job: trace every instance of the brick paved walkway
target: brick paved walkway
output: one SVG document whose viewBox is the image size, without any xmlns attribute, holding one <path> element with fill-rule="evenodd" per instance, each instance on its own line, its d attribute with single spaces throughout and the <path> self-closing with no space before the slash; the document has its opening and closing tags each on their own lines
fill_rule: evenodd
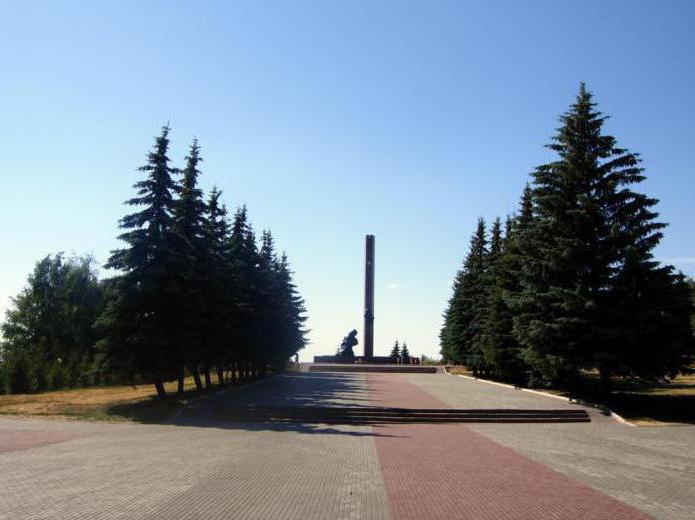
<svg viewBox="0 0 695 520">
<path fill-rule="evenodd" d="M 651 427 L 638 428 L 624 425 L 594 412 L 591 424 L 553 425 L 526 425 L 522 428 L 508 425 L 470 424 L 471 429 L 532 459 L 663 520 L 692 520 L 695 516 L 695 449 L 695 426 Z M 430 377 L 405 375 L 402 379 L 413 384 L 452 407 L 473 408 L 485 403 L 489 406 L 510 407 L 543 407 L 572 406 L 552 397 L 545 397 L 455 376 Z"/>
<path fill-rule="evenodd" d="M 537 518 L 567 518 L 570 511 L 591 518 L 640 518 L 627 504 L 647 512 L 659 520 L 691 520 L 692 490 L 695 480 L 692 450 L 694 428 L 635 429 L 597 417 L 589 424 L 511 425 L 394 425 L 286 424 L 230 421 L 230 409 L 251 404 L 275 407 L 367 407 L 376 404 L 469 408 L 506 408 L 557 408 L 570 405 L 447 375 L 298 373 L 283 376 L 197 403 L 193 410 L 167 425 L 114 424 L 94 422 L 0 419 L 0 519 L 264 519 L 313 519 L 466 518 L 522 518 L 535 513 Z M 621 500 L 616 502 L 598 490 Z"/>
<path fill-rule="evenodd" d="M 454 518 L 477 520 L 533 520 L 544 518 L 563 520 L 648 520 L 648 516 L 522 455 L 483 436 L 460 424 L 434 425 L 406 424 L 379 426 L 379 432 L 389 434 L 375 439 L 394 519 L 402 520 Z M 369 375 L 374 404 L 378 406 L 411 406 L 421 408 L 441 408 L 447 405 L 414 385 L 394 375 Z"/>
</svg>

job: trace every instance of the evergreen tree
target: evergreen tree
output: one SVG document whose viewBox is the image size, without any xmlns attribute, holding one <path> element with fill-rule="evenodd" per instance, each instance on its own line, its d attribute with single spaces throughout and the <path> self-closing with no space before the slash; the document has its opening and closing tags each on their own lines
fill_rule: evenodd
<svg viewBox="0 0 695 520">
<path fill-rule="evenodd" d="M 680 323 L 682 311 L 671 309 L 664 302 L 673 303 L 673 292 L 679 292 L 677 280 L 669 268 L 661 268 L 651 259 L 651 252 L 660 239 L 663 225 L 655 221 L 656 215 L 651 209 L 657 201 L 632 191 L 631 186 L 644 180 L 637 155 L 617 147 L 614 137 L 601 133 L 606 117 L 596 110 L 591 95 L 582 84 L 576 101 L 561 118 L 562 124 L 549 148 L 559 156 L 556 161 L 538 167 L 534 174 L 533 191 L 534 220 L 524 233 L 521 247 L 524 256 L 518 314 L 515 325 L 516 336 L 524 346 L 527 360 L 545 381 L 563 380 L 571 385 L 576 383 L 580 368 L 599 368 L 607 379 L 621 364 L 621 370 L 644 373 L 641 350 L 655 354 L 656 345 L 648 346 L 638 337 L 644 337 L 635 320 L 635 316 L 669 315 L 662 321 L 658 320 L 649 328 L 662 331 L 666 323 Z M 687 341 L 680 331 L 675 338 L 667 338 L 667 348 L 658 341 L 660 352 L 669 352 L 651 372 L 671 372 L 684 362 L 684 356 L 674 355 L 682 351 Z M 638 297 L 651 284 L 654 291 L 649 301 Z M 616 327 L 623 325 L 620 335 L 623 341 L 616 341 Z"/>
<path fill-rule="evenodd" d="M 228 243 L 225 252 L 227 272 L 227 282 L 232 289 L 229 294 L 234 297 L 229 299 L 226 306 L 227 318 L 231 326 L 236 330 L 236 334 L 230 339 L 229 356 L 233 372 L 237 371 L 242 379 L 246 378 L 247 370 L 246 362 L 250 354 L 251 333 L 253 325 L 252 287 L 256 260 L 256 247 L 253 231 L 249 225 L 246 207 L 242 206 L 235 212 Z"/>
<path fill-rule="evenodd" d="M 284 309 L 281 300 L 278 272 L 278 260 L 276 256 L 273 236 L 270 230 L 262 231 L 260 248 L 258 250 L 257 261 L 254 272 L 254 320 L 252 361 L 256 370 L 263 369 L 269 363 L 273 362 L 277 353 L 281 346 L 282 336 L 281 325 Z"/>
<path fill-rule="evenodd" d="M 398 359 L 400 355 L 400 353 L 399 342 L 396 340 L 392 349 L 389 357 L 391 357 L 394 361 Z"/>
<path fill-rule="evenodd" d="M 459 364 L 463 363 L 462 353 L 459 347 L 460 343 L 459 338 L 462 338 L 462 326 L 461 317 L 463 314 L 463 297 L 465 272 L 463 268 L 457 272 L 452 289 L 452 296 L 449 301 L 446 309 L 444 313 L 444 322 L 440 334 L 440 353 L 444 364 Z"/>
<path fill-rule="evenodd" d="M 261 331 L 258 324 L 259 310 L 259 296 L 256 270 L 258 255 L 254 232 L 248 221 L 247 207 L 243 206 L 236 211 L 232 225 L 227 253 L 227 258 L 229 273 L 228 283 L 232 285 L 235 298 L 228 307 L 230 319 L 238 332 L 235 337 L 236 343 L 230 347 L 230 353 L 237 370 L 243 379 L 249 377 L 251 368 L 250 361 L 253 356 L 253 345 Z"/>
<path fill-rule="evenodd" d="M 445 322 L 440 337 L 442 350 L 442 355 L 446 362 L 463 363 L 469 366 L 476 372 L 483 368 L 483 359 L 479 340 L 484 319 L 485 303 L 485 273 L 488 252 L 487 237 L 484 220 L 480 217 L 476 231 L 471 238 L 469 251 L 461 271 L 457 274 L 454 284 L 454 293 L 445 314 Z"/>
<path fill-rule="evenodd" d="M 209 356 L 216 368 L 219 384 L 224 385 L 224 369 L 232 360 L 229 347 L 238 341 L 236 328 L 233 321 L 229 319 L 236 301 L 234 281 L 232 280 L 228 263 L 229 231 L 226 207 L 220 202 L 221 192 L 214 186 L 207 201 L 203 233 L 206 244 L 204 249 L 209 252 L 207 272 L 209 276 L 206 285 L 206 299 L 205 303 L 207 326 L 203 335 L 203 340 L 208 350 Z"/>
<path fill-rule="evenodd" d="M 530 187 L 526 185 L 518 213 L 514 218 L 508 218 L 505 225 L 504 239 L 500 241 L 499 252 L 491 256 L 488 274 L 488 299 L 483 334 L 483 349 L 485 364 L 490 367 L 498 378 L 520 384 L 525 383 L 525 366 L 519 345 L 513 333 L 514 306 L 519 290 L 519 273 L 524 264 L 519 245 L 524 231 L 533 218 L 532 209 L 532 195 Z M 498 247 L 490 247 L 494 251 Z"/>
<path fill-rule="evenodd" d="M 175 184 L 171 176 L 176 172 L 169 164 L 169 126 L 163 129 L 147 159 L 147 163 L 138 169 L 146 178 L 136 183 L 137 195 L 125 203 L 142 209 L 121 219 L 120 228 L 126 231 L 118 237 L 127 244 L 125 248 L 113 251 L 106 266 L 121 272 L 115 281 L 116 296 L 98 322 L 107 335 L 100 342 L 106 365 L 109 369 L 131 377 L 138 377 L 153 383 L 160 398 L 166 397 L 164 382 L 180 375 L 181 338 L 187 334 L 179 320 L 183 313 L 181 306 L 187 296 L 181 289 L 185 286 L 186 258 L 178 252 L 182 249 L 181 239 L 175 231 L 173 219 Z"/>
<path fill-rule="evenodd" d="M 280 307 L 279 318 L 274 327 L 278 331 L 277 348 L 273 359 L 274 363 L 282 363 L 283 367 L 288 359 L 298 353 L 307 344 L 306 336 L 307 332 L 304 326 L 307 319 L 305 305 L 294 283 L 291 270 L 288 262 L 287 255 L 283 253 L 276 265 L 277 281 L 277 294 Z"/>
<path fill-rule="evenodd" d="M 160 397 L 166 397 L 164 382 L 178 378 L 180 393 L 184 389 L 184 369 L 191 371 L 201 389 L 200 371 L 205 377 L 206 386 L 211 386 L 211 369 L 216 368 L 220 384 L 225 384 L 225 371 L 231 369 L 232 377 L 262 376 L 269 367 L 280 368 L 306 344 L 305 305 L 297 290 L 286 255 L 277 256 L 271 231 L 263 232 L 259 247 L 244 206 L 238 210 L 230 230 L 220 191 L 214 188 L 206 204 L 198 186 L 200 147 L 195 139 L 180 171 L 169 165 L 169 128 L 165 126 L 140 171 L 145 178 L 135 184 L 137 195 L 126 203 L 139 209 L 119 220 L 124 248 L 112 252 L 107 267 L 120 271 L 116 277 L 99 283 L 91 268 L 91 259 L 63 260 L 62 254 L 39 261 L 28 286 L 14 301 L 2 329 L 4 340 L 0 345 L 0 389 L 25 392 L 111 381 L 113 373 L 134 382 L 153 382 Z M 95 349 L 96 330 L 103 335 Z M 182 173 L 177 184 L 172 177 Z"/>
<path fill-rule="evenodd" d="M 690 321 L 693 309 L 689 288 L 681 273 L 675 273 L 672 266 L 662 266 L 652 259 L 650 254 L 640 254 L 635 247 L 628 247 L 625 260 L 612 283 L 610 305 L 607 309 L 606 332 L 607 339 L 604 348 L 594 353 L 593 365 L 599 370 L 604 386 L 604 391 L 610 391 L 610 379 L 613 374 L 652 380 L 673 377 L 693 363 L 694 345 Z"/>
<path fill-rule="evenodd" d="M 404 342 L 401 349 L 400 354 L 402 361 L 403 364 L 411 364 L 411 356 L 409 352 L 409 350 L 406 343 Z"/>
<path fill-rule="evenodd" d="M 215 283 L 210 274 L 211 265 L 209 243 L 206 239 L 204 226 L 207 211 L 202 192 L 198 187 L 199 165 L 202 160 L 198 143 L 194 138 L 188 154 L 180 183 L 176 187 L 179 197 L 174 206 L 174 229 L 179 240 L 177 253 L 185 259 L 178 277 L 181 282 L 180 293 L 187 295 L 180 305 L 181 315 L 178 320 L 184 334 L 181 338 L 179 356 L 182 374 L 184 364 L 194 377 L 197 388 L 203 388 L 198 371 L 201 367 L 206 381 L 206 387 L 211 385 L 210 377 L 211 355 L 207 341 L 210 313 L 206 305 L 208 292 Z M 178 390 L 182 390 L 182 379 Z"/>
<path fill-rule="evenodd" d="M 485 260 L 482 283 L 482 296 L 480 316 L 480 328 L 473 341 L 473 350 L 480 353 L 481 360 L 479 364 L 479 370 L 483 371 L 494 370 L 494 365 L 491 361 L 490 351 L 496 347 L 495 339 L 491 335 L 495 326 L 496 316 L 496 307 L 502 299 L 501 291 L 497 287 L 501 275 L 500 270 L 503 242 L 501 221 L 498 216 L 493 223 L 491 230 L 489 248 Z"/>
<path fill-rule="evenodd" d="M 582 84 L 576 103 L 560 118 L 563 124 L 549 148 L 559 154 L 558 161 L 538 167 L 534 174 L 533 199 L 536 218 L 524 235 L 523 248 L 525 262 L 522 272 L 522 292 L 519 298 L 521 312 L 516 321 L 517 338 L 526 348 L 526 357 L 535 370 L 547 381 L 562 379 L 570 383 L 577 380 L 579 368 L 591 358 L 591 351 L 601 339 L 597 327 L 599 316 L 612 271 L 611 265 L 615 258 L 611 256 L 610 225 L 604 213 L 606 185 L 603 165 L 599 161 L 612 155 L 613 140 L 599 134 L 604 118 L 594 111 L 590 96 Z"/>
</svg>

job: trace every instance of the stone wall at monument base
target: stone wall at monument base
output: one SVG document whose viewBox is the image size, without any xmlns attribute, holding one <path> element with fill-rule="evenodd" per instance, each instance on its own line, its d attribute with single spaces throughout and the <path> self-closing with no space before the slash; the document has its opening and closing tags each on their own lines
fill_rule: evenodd
<svg viewBox="0 0 695 520">
<path fill-rule="evenodd" d="M 374 356 L 368 359 L 367 359 L 362 356 L 356 356 L 354 359 L 354 363 L 369 364 L 397 364 L 396 360 L 393 358 L 385 356 Z M 350 363 L 346 359 L 335 356 L 314 356 L 313 363 L 334 363 L 341 364 Z"/>
</svg>

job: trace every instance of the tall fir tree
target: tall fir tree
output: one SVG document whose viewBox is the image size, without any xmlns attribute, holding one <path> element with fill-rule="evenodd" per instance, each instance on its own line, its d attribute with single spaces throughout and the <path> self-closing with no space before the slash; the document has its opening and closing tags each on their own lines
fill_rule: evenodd
<svg viewBox="0 0 695 520">
<path fill-rule="evenodd" d="M 462 269 L 457 275 L 454 283 L 453 294 L 446 311 L 444 325 L 440 335 L 442 355 L 446 362 L 463 363 L 469 366 L 476 372 L 482 370 L 484 361 L 479 345 L 479 340 L 484 319 L 485 297 L 485 271 L 487 263 L 488 248 L 485 221 L 480 217 L 476 230 L 471 239 L 469 251 Z"/>
<path fill-rule="evenodd" d="M 577 383 L 580 368 L 597 368 L 608 378 L 620 365 L 623 371 L 642 372 L 636 353 L 646 348 L 656 353 L 656 345 L 649 347 L 631 338 L 637 324 L 626 323 L 625 312 L 650 314 L 649 303 L 642 299 L 643 309 L 635 309 L 635 297 L 646 287 L 648 278 L 661 288 L 654 290 L 666 295 L 676 289 L 677 281 L 669 268 L 661 268 L 651 259 L 651 251 L 660 240 L 663 224 L 655 222 L 656 214 L 651 209 L 657 201 L 632 191 L 631 186 L 644 180 L 637 155 L 616 146 L 615 138 L 602 132 L 606 117 L 596 110 L 591 95 L 582 84 L 575 102 L 561 118 L 562 125 L 548 148 L 558 155 L 557 161 L 538 167 L 533 176 L 533 199 L 534 219 L 523 235 L 521 246 L 524 258 L 515 330 L 518 340 L 525 346 L 526 359 L 544 381 L 562 381 L 571 386 Z M 672 370 L 684 360 L 669 354 L 656 371 Z M 670 348 L 659 347 L 661 351 L 677 352 L 684 344 L 683 334 L 678 334 Z M 616 341 L 617 324 L 624 324 L 621 334 L 623 341 Z M 653 306 L 661 299 L 653 294 L 651 300 Z M 678 311 L 672 311 L 671 318 L 678 322 Z M 654 325 L 654 330 L 663 330 L 663 324 Z M 657 314 L 670 312 L 665 306 Z"/>
<path fill-rule="evenodd" d="M 411 356 L 406 342 L 403 342 L 400 353 L 400 356 L 403 364 L 411 364 Z"/>
<path fill-rule="evenodd" d="M 453 282 L 452 293 L 443 316 L 443 324 L 439 334 L 440 342 L 440 353 L 444 364 L 460 364 L 464 362 L 461 353 L 459 338 L 462 336 L 462 325 L 461 318 L 463 311 L 463 292 L 465 272 L 463 268 L 457 272 Z"/>
<path fill-rule="evenodd" d="M 487 263 L 484 275 L 484 296 L 482 329 L 476 341 L 478 349 L 482 352 L 483 365 L 500 377 L 505 354 L 503 330 L 505 326 L 504 319 L 505 306 L 503 285 L 505 274 L 503 270 L 503 256 L 506 251 L 506 243 L 509 237 L 503 237 L 501 221 L 498 217 L 492 225 L 489 251 L 486 262 Z"/>
<path fill-rule="evenodd" d="M 121 219 L 119 227 L 125 231 L 118 238 L 126 243 L 126 247 L 112 252 L 106 267 L 121 271 L 114 283 L 116 295 L 100 318 L 99 323 L 106 335 L 99 343 L 107 367 L 130 377 L 137 377 L 153 383 L 160 397 L 165 397 L 164 381 L 177 377 L 180 369 L 181 336 L 184 332 L 179 321 L 181 314 L 180 302 L 187 296 L 180 291 L 183 286 L 181 274 L 185 269 L 186 259 L 178 253 L 181 247 L 180 239 L 174 230 L 173 219 L 175 184 L 172 176 L 176 171 L 169 165 L 169 127 L 165 126 L 156 141 L 153 150 L 148 154 L 147 163 L 138 169 L 146 178 L 136 183 L 137 195 L 125 203 L 142 209 Z"/>
<path fill-rule="evenodd" d="M 390 357 L 394 360 L 398 359 L 400 355 L 400 351 L 399 344 L 398 340 L 396 340 L 392 349 L 390 353 Z"/>
<path fill-rule="evenodd" d="M 182 313 L 179 319 L 184 331 L 181 341 L 181 351 L 179 355 L 182 366 L 186 366 L 194 378 L 198 389 L 202 388 L 199 372 L 201 368 L 206 380 L 206 386 L 210 386 L 210 367 L 212 362 L 206 337 L 209 324 L 209 311 L 206 307 L 208 292 L 215 282 L 210 275 L 210 255 L 209 244 L 206 240 L 204 227 L 207 209 L 203 197 L 202 190 L 198 187 L 199 165 L 201 161 L 199 143 L 194 139 L 186 158 L 181 180 L 177 187 L 179 197 L 174 206 L 174 228 L 180 239 L 179 253 L 185 257 L 186 261 L 179 277 L 182 283 L 181 291 L 186 297 L 180 306 Z M 183 385 L 180 378 L 180 391 Z"/>
<path fill-rule="evenodd" d="M 254 327 L 252 333 L 254 349 L 252 353 L 253 361 L 256 366 L 263 366 L 273 360 L 275 352 L 280 348 L 281 332 L 278 328 L 282 319 L 282 308 L 279 283 L 280 283 L 277 270 L 278 262 L 275 251 L 274 239 L 270 230 L 264 230 L 261 235 L 261 242 L 257 257 L 257 261 L 254 272 Z"/>
<path fill-rule="evenodd" d="M 228 282 L 233 288 L 232 292 L 236 300 L 229 307 L 229 318 L 236 329 L 235 343 L 230 348 L 230 356 L 237 371 L 244 380 L 249 374 L 249 367 L 247 363 L 252 353 L 253 334 L 255 330 L 256 304 L 255 272 L 257 259 L 257 251 L 254 232 L 248 221 L 248 215 L 246 207 L 242 206 L 235 212 L 226 253 L 228 272 Z"/>
<path fill-rule="evenodd" d="M 293 279 L 293 274 L 288 261 L 287 255 L 283 252 L 276 264 L 277 282 L 277 300 L 280 306 L 279 319 L 275 325 L 279 333 L 277 341 L 277 348 L 271 361 L 277 364 L 284 365 L 288 358 L 294 355 L 307 345 L 307 331 L 304 326 L 307 320 L 305 303 L 298 291 Z"/>
<path fill-rule="evenodd" d="M 206 243 L 205 249 L 209 254 L 207 271 L 209 275 L 206 285 L 206 297 L 205 312 L 208 322 L 204 335 L 204 339 L 211 363 L 216 367 L 219 385 L 225 384 L 224 372 L 231 360 L 230 351 L 230 346 L 235 344 L 237 330 L 229 316 L 236 302 L 236 292 L 229 268 L 227 255 L 229 244 L 229 225 L 227 219 L 227 210 L 220 200 L 222 192 L 214 186 L 208 197 L 203 228 L 203 236 Z"/>
<path fill-rule="evenodd" d="M 513 217 L 508 217 L 505 226 L 505 233 L 498 253 L 490 264 L 488 275 L 488 304 L 483 335 L 483 348 L 486 365 L 490 367 L 498 378 L 521 385 L 526 383 L 526 368 L 519 344 L 514 335 L 513 328 L 516 301 L 520 288 L 519 274 L 524 262 L 520 249 L 520 242 L 523 238 L 523 233 L 533 219 L 532 196 L 531 188 L 527 185 L 524 190 L 518 213 Z"/>
</svg>

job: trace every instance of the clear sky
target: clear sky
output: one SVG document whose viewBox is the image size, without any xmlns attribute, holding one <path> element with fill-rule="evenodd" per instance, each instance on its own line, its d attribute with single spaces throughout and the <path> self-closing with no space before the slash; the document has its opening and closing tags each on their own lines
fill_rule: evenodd
<svg viewBox="0 0 695 520">
<path fill-rule="evenodd" d="M 281 248 L 287 250 L 308 309 L 311 344 L 301 356 L 332 352 L 351 327 L 362 331 L 364 234 L 376 234 L 376 354 L 387 354 L 395 338 L 407 341 L 412 354 L 437 354 L 441 316 L 478 215 L 491 219 L 513 210 L 530 171 L 550 156 L 543 148 L 583 80 L 595 94 L 601 109 L 612 116 L 607 126 L 623 145 L 642 154 L 649 179 L 641 189 L 660 199 L 661 218 L 670 224 L 657 254 L 691 275 L 695 274 L 695 241 L 692 230 L 695 134 L 695 2 L 683 1 L 448 1 L 395 2 L 369 1 L 0 2 L 0 169 L 2 197 L 0 208 L 0 309 L 21 288 L 36 259 L 56 251 L 91 253 L 101 262 L 115 245 L 116 226 L 145 155 L 163 123 L 172 125 L 172 157 L 180 164 L 194 135 L 204 148 L 204 187 L 220 186 L 230 207 L 246 202 L 256 229 L 271 228 Z"/>
</svg>

